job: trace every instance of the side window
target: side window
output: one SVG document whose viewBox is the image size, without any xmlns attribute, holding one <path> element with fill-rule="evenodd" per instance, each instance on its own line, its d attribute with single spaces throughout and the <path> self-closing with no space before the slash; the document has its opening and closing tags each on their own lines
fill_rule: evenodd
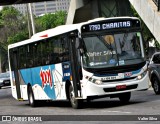
<svg viewBox="0 0 160 124">
<path fill-rule="evenodd" d="M 9 51 L 9 55 L 10 61 L 11 69 L 13 72 L 15 68 L 13 67 L 15 67 L 14 64 L 14 60 L 13 56 L 14 58 L 13 51 L 15 49 L 10 49 Z"/>
<path fill-rule="evenodd" d="M 41 64 L 41 44 L 39 40 L 38 42 L 34 43 L 32 49 L 33 47 L 34 59 L 34 66 L 40 66 Z"/>
<path fill-rule="evenodd" d="M 60 40 L 58 36 L 57 37 L 53 37 L 48 39 L 46 39 L 43 41 L 42 41 L 41 45 L 42 61 L 42 65 L 55 64 L 60 62 L 61 61 L 61 57 L 60 55 L 61 51 Z"/>
<path fill-rule="evenodd" d="M 60 50 L 60 46 L 59 37 L 53 37 L 49 39 L 50 47 L 50 49 L 51 47 L 49 56 L 50 58 L 50 62 L 51 64 L 55 64 L 60 62 L 60 55 L 59 57 Z"/>
<path fill-rule="evenodd" d="M 155 64 L 156 62 L 156 55 L 154 55 L 152 60 Z"/>
<path fill-rule="evenodd" d="M 53 51 L 52 42 L 51 43 L 50 39 L 47 39 L 43 41 L 44 45 L 43 43 L 44 46 L 43 47 L 45 46 L 45 48 L 43 48 L 43 58 L 44 59 L 43 62 L 45 65 L 51 64 L 51 59 L 52 59 L 51 55 Z M 44 63 L 44 62 L 45 62 L 46 63 Z"/>
<path fill-rule="evenodd" d="M 69 46 L 67 37 L 62 37 L 61 40 L 61 55 L 62 59 L 61 60 L 62 62 L 69 61 Z"/>
<path fill-rule="evenodd" d="M 41 43 L 41 58 L 42 56 L 41 61 L 42 65 L 45 65 L 46 63 L 46 43 L 44 39 Z"/>
<path fill-rule="evenodd" d="M 20 48 L 19 46 L 18 54 L 19 52 L 18 56 L 19 60 L 18 58 L 19 61 L 18 69 L 19 67 L 19 69 L 26 68 L 26 63 L 27 65 L 26 60 L 26 46 L 21 46 Z"/>
<path fill-rule="evenodd" d="M 43 64 L 42 60 L 43 62 L 43 57 L 45 53 L 44 50 L 45 52 L 45 47 L 43 41 L 39 41 L 35 43 L 32 43 L 26 46 L 25 51 L 26 55 L 27 67 L 33 67 L 40 66 L 45 64 L 45 61 Z M 46 59 L 45 57 L 44 59 Z"/>
<path fill-rule="evenodd" d="M 155 64 L 160 64 L 160 54 L 156 54 L 155 56 L 154 54 L 153 61 Z"/>
<path fill-rule="evenodd" d="M 34 60 L 33 62 L 34 58 L 34 49 L 33 51 L 34 47 L 34 44 L 31 44 L 27 45 L 27 52 L 26 50 L 27 54 L 27 60 L 26 58 L 27 62 L 27 67 L 33 67 L 34 65 Z"/>
<path fill-rule="evenodd" d="M 42 64 L 42 54 L 43 56 L 42 47 L 42 41 L 39 41 L 37 45 L 37 49 L 36 53 L 37 59 L 37 66 L 43 65 Z"/>
</svg>

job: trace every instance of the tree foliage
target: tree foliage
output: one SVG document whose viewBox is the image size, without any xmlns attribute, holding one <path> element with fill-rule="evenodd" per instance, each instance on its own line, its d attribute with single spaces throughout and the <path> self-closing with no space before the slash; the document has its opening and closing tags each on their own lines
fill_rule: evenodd
<svg viewBox="0 0 160 124">
<path fill-rule="evenodd" d="M 36 31 L 38 32 L 52 28 L 56 27 L 57 26 L 65 24 L 65 20 L 66 16 L 67 15 L 65 11 L 58 11 L 56 12 L 52 14 L 53 13 L 46 14 L 43 16 L 36 18 L 35 23 L 36 21 L 35 25 L 36 23 Z"/>
<path fill-rule="evenodd" d="M 4 7 L 0 13 L 0 33 L 1 37 L 0 42 L 2 42 L 6 44 L 6 45 L 17 42 L 24 40 L 29 38 L 28 23 L 28 19 L 17 10 L 13 7 Z M 64 11 L 58 11 L 53 14 L 47 14 L 43 16 L 37 17 L 35 17 L 35 22 L 36 32 L 38 32 L 52 28 L 56 27 L 56 26 L 65 24 L 66 12 Z"/>
<path fill-rule="evenodd" d="M 2 68 L 2 71 L 5 71 L 6 65 L 8 65 L 7 62 L 7 48 L 8 44 L 19 42 L 23 40 L 29 39 L 28 20 L 28 19 L 17 10 L 13 7 L 11 7 L 5 6 L 7 7 L 3 7 L 3 8 L 0 12 L 0 37 L 1 35 L 0 42 L 0 47 L 1 55 L 0 55 L 3 60 L 4 61 L 0 64 L 4 67 L 1 67 L 0 68 Z M 38 32 L 52 28 L 53 28 L 59 25 L 65 24 L 66 12 L 62 11 L 60 11 L 53 14 L 47 14 L 43 16 L 39 17 L 35 17 L 35 22 L 36 32 Z M 3 50 L 3 55 L 2 53 Z M 0 70 L 1 72 L 1 69 Z"/>
<path fill-rule="evenodd" d="M 20 12 L 13 7 L 4 7 L 0 13 L 0 26 L 1 24 L 0 33 L 1 37 L 0 42 L 2 42 L 6 44 L 7 45 L 11 43 L 9 42 L 8 43 L 8 38 L 13 37 L 15 37 L 18 33 L 23 32 L 27 31 L 26 30 L 27 25 L 26 24 L 24 18 L 25 17 L 21 15 Z M 10 42 L 12 43 L 14 42 Z"/>
<path fill-rule="evenodd" d="M 17 42 L 27 39 L 28 39 L 28 33 L 24 31 L 20 32 L 16 34 L 13 36 L 8 37 L 7 42 L 11 44 Z"/>
</svg>

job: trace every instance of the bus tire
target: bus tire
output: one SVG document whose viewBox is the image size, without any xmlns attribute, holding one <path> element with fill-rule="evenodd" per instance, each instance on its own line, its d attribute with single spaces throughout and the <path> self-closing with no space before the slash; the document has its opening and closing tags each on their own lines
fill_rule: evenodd
<svg viewBox="0 0 160 124">
<path fill-rule="evenodd" d="M 28 89 L 28 95 L 29 105 L 32 107 L 36 107 L 37 103 L 36 105 L 37 102 L 34 97 L 33 91 L 31 86 L 29 86 Z"/>
<path fill-rule="evenodd" d="M 160 94 L 160 82 L 156 76 L 154 77 L 153 77 L 152 81 L 152 85 L 155 93 L 156 95 Z"/>
<path fill-rule="evenodd" d="M 131 97 L 131 92 L 126 92 L 128 93 L 123 93 L 119 95 L 119 100 L 123 103 L 128 103 Z"/>
<path fill-rule="evenodd" d="M 70 85 L 69 88 L 69 100 L 71 104 L 71 105 L 74 109 L 78 109 L 82 108 L 83 101 L 80 99 L 75 99 L 75 97 L 72 85 Z"/>
</svg>

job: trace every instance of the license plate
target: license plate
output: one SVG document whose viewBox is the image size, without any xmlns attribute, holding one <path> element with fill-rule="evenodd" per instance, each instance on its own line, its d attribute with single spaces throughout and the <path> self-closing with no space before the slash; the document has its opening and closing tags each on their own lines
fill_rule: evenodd
<svg viewBox="0 0 160 124">
<path fill-rule="evenodd" d="M 126 85 L 117 85 L 116 88 L 118 90 L 122 89 L 126 89 Z"/>
<path fill-rule="evenodd" d="M 9 84 L 9 81 L 6 81 L 5 84 Z"/>
</svg>

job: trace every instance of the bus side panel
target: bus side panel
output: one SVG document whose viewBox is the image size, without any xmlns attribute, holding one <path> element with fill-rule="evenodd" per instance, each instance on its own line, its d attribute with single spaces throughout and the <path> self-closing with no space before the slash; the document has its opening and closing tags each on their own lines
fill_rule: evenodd
<svg viewBox="0 0 160 124">
<path fill-rule="evenodd" d="M 14 71 L 12 71 L 11 74 L 11 86 L 12 90 L 11 88 L 12 92 L 12 96 L 16 99 L 18 99 L 17 96 L 17 92 L 15 82 L 15 78 Z"/>
<path fill-rule="evenodd" d="M 50 99 L 56 99 L 54 85 L 54 81 L 52 75 L 52 70 L 56 69 L 55 68 L 55 65 L 51 65 L 49 66 L 45 66 L 34 68 L 32 70 L 33 76 L 32 74 L 33 78 L 33 83 L 34 83 L 33 85 L 37 84 L 41 86 L 44 91 Z M 40 91 L 39 93 L 38 91 L 38 95 L 41 95 Z"/>
<path fill-rule="evenodd" d="M 23 79 L 23 81 L 27 86 L 28 83 L 32 83 L 32 74 L 31 69 L 23 69 L 21 70 L 20 71 L 20 75 L 21 79 Z M 22 80 L 20 81 L 22 82 Z"/>
<path fill-rule="evenodd" d="M 41 85 L 40 81 L 34 83 L 34 76 L 36 76 L 36 74 L 34 74 L 32 70 L 35 70 L 33 69 L 23 69 L 19 72 L 21 72 L 21 79 L 23 79 L 23 81 L 26 85 L 21 85 L 21 89 L 22 89 L 21 91 L 23 95 L 23 100 L 28 100 L 27 85 L 29 84 L 32 86 L 34 94 L 35 99 L 47 99 L 47 100 L 49 99 L 47 95 L 42 88 Z M 37 79 L 38 81 L 38 78 Z M 21 81 L 22 83 L 22 80 Z"/>
<path fill-rule="evenodd" d="M 20 84 L 20 88 L 21 98 L 24 100 L 28 100 L 27 90 L 27 86 L 25 82 L 24 81 L 23 77 L 21 73 L 21 69 L 20 71 L 19 69 L 18 74 Z M 12 81 L 11 79 L 12 92 L 12 96 L 16 99 L 18 99 L 17 96 L 17 92 L 15 79 L 15 75 L 13 71 L 12 70 L 11 77 Z M 27 79 L 30 80 L 31 80 L 30 76 L 29 74 Z M 29 73 L 28 74 L 30 73 L 29 70 L 25 73 Z"/>
<path fill-rule="evenodd" d="M 56 64 L 55 67 L 54 71 L 53 69 L 52 72 L 54 82 L 54 86 L 56 95 L 56 99 L 62 100 L 63 98 L 63 100 L 66 99 L 66 95 L 65 88 L 67 77 L 69 74 L 67 73 L 66 72 L 63 68 L 64 65 L 67 65 L 62 63 L 58 64 Z"/>
<path fill-rule="evenodd" d="M 28 93 L 27 88 L 27 84 L 32 82 L 31 70 L 29 69 L 23 69 L 19 70 L 19 78 L 21 90 L 21 96 L 23 99 L 24 100 L 28 100 Z"/>
<path fill-rule="evenodd" d="M 69 63 L 60 63 L 60 64 L 37 67 L 29 69 L 25 69 L 21 70 L 21 75 L 26 85 L 29 83 L 31 84 L 35 97 L 35 99 L 39 100 L 52 99 L 52 100 L 59 99 L 66 99 L 65 84 L 66 80 L 70 79 L 70 69 L 64 69 L 64 66 L 67 67 L 66 65 L 69 65 Z"/>
<path fill-rule="evenodd" d="M 21 70 L 21 74 L 25 83 L 26 84 L 30 83 L 32 87 L 34 93 L 35 99 L 46 99 L 46 96 L 51 99 L 55 99 L 55 93 L 53 85 L 54 87 L 54 85 L 52 76 L 51 71 L 52 70 L 55 68 L 54 65 L 49 66 L 37 67 L 34 68 Z"/>
</svg>

